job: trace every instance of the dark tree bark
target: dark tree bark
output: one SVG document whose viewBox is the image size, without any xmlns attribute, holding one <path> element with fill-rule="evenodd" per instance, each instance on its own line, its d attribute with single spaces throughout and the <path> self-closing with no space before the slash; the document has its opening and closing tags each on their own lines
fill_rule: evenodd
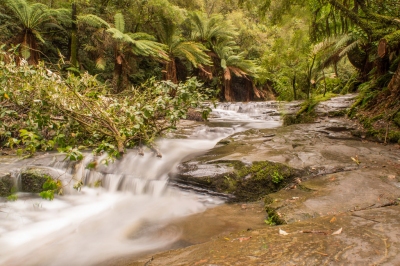
<svg viewBox="0 0 400 266">
<path fill-rule="evenodd" d="M 76 18 L 77 20 L 77 9 L 75 1 L 73 4 L 72 2 L 72 21 L 71 36 L 70 55 L 70 62 L 72 66 L 77 67 L 77 26 L 76 22 L 77 24 Z"/>
</svg>

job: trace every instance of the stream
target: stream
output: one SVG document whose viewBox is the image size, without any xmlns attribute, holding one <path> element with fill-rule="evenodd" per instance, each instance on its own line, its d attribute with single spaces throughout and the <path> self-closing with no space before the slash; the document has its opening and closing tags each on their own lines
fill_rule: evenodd
<svg viewBox="0 0 400 266">
<path fill-rule="evenodd" d="M 0 201 L 0 265 L 94 265 L 117 257 L 138 255 L 179 246 L 186 246 L 191 244 L 180 241 L 185 225 L 177 220 L 187 220 L 186 225 L 199 222 L 193 217 L 224 203 L 225 197 L 189 187 L 177 187 L 168 182 L 168 174 L 173 172 L 180 162 L 202 154 L 213 147 L 220 140 L 234 133 L 253 128 L 272 128 L 281 126 L 277 102 L 220 104 L 213 110 L 209 123 L 193 123 L 180 133 L 180 137 L 173 133 L 168 137 L 157 141 L 157 146 L 163 156 L 159 159 L 154 152 L 144 149 L 144 156 L 140 156 L 137 150 L 131 150 L 121 159 L 107 166 L 102 164 L 103 157 L 94 158 L 89 152 L 81 163 L 75 164 L 63 161 L 63 156 L 59 154 L 44 154 L 24 160 L 14 157 L 1 157 L 0 172 L 11 172 L 16 184 L 20 183 L 19 176 L 20 170 L 33 167 L 46 169 L 63 181 L 64 195 L 55 197 L 52 201 L 43 200 L 36 195 L 18 192 L 18 201 Z M 215 220 L 206 226 L 209 233 L 220 229 Z M 95 170 L 86 169 L 86 165 L 94 160 L 98 163 Z M 72 188 L 79 179 L 84 185 L 79 192 Z M 219 215 L 228 215 L 221 211 Z M 184 234 L 195 234 L 189 231 Z"/>
</svg>

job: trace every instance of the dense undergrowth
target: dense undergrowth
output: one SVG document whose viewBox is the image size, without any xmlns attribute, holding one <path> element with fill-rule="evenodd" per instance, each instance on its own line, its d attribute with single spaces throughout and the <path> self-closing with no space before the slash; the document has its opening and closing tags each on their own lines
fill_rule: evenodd
<svg viewBox="0 0 400 266">
<path fill-rule="evenodd" d="M 107 85 L 100 82 L 93 76 L 86 74 L 79 76 L 68 74 L 64 76 L 47 68 L 42 64 L 35 66 L 24 65 L 19 66 L 14 63 L 8 63 L 0 62 L 0 137 L 0 143 L 4 153 L 8 150 L 16 150 L 18 155 L 31 156 L 37 151 L 43 151 L 56 150 L 67 153 L 69 158 L 73 160 L 83 159 L 78 150 L 85 149 L 92 149 L 97 153 L 107 152 L 111 158 L 119 157 L 123 154 L 126 148 L 143 145 L 152 146 L 156 137 L 160 136 L 167 131 L 174 128 L 179 120 L 186 117 L 189 108 L 199 108 L 205 118 L 210 110 L 201 104 L 212 97 L 210 91 L 202 88 L 202 84 L 194 78 L 189 79 L 185 82 L 177 84 L 167 81 L 156 81 L 152 79 L 137 87 L 132 87 L 119 94 L 111 94 L 110 89 Z"/>
</svg>

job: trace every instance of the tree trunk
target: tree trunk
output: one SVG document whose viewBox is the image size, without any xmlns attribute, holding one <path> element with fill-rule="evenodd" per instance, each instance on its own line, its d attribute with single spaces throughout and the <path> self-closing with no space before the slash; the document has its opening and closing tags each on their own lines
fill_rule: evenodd
<svg viewBox="0 0 400 266">
<path fill-rule="evenodd" d="M 117 55 L 115 59 L 113 77 L 113 83 L 112 81 L 114 91 L 115 93 L 119 93 L 121 91 L 122 83 L 123 66 L 122 57 L 119 55 Z"/>
<path fill-rule="evenodd" d="M 326 82 L 324 70 L 323 69 L 323 73 L 324 87 L 324 92 L 323 96 L 325 97 L 327 89 L 327 83 Z"/>
<path fill-rule="evenodd" d="M 391 92 L 392 97 L 399 97 L 400 91 L 400 64 L 399 62 L 398 67 L 389 84 L 388 87 Z"/>
<path fill-rule="evenodd" d="M 77 15 L 76 2 L 72 3 L 72 19 L 71 38 L 70 57 L 70 62 L 73 67 L 77 67 L 77 25 L 76 23 Z"/>
<path fill-rule="evenodd" d="M 35 36 L 30 29 L 26 29 L 23 33 L 22 38 L 21 36 L 22 41 L 19 43 L 21 44 L 19 50 L 22 57 L 31 65 L 37 65 L 39 61 L 40 55 L 39 53 Z"/>
<path fill-rule="evenodd" d="M 296 87 L 296 75 L 295 73 L 293 77 L 292 84 L 293 90 L 294 100 L 297 100 Z"/>
<path fill-rule="evenodd" d="M 175 58 L 171 56 L 169 61 L 165 63 L 165 69 L 164 78 L 165 80 L 169 80 L 176 84 L 178 83 L 177 76 L 176 65 Z"/>
</svg>

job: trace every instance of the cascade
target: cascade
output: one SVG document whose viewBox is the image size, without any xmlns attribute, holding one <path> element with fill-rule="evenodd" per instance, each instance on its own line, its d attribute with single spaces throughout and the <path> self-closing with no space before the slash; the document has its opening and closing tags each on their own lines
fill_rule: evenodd
<svg viewBox="0 0 400 266">
<path fill-rule="evenodd" d="M 0 167 L 0 171 L 8 170 L 13 173 L 16 183 L 20 182 L 20 169 L 41 168 L 62 180 L 64 195 L 55 197 L 53 201 L 48 201 L 27 193 L 18 193 L 19 200 L 12 202 L 0 202 L 0 265 L 92 265 L 117 256 L 137 254 L 167 248 L 178 240 L 182 229 L 168 225 L 171 220 L 201 212 L 216 205 L 223 204 L 224 200 L 218 195 L 199 189 L 184 186 L 176 187 L 168 183 L 168 174 L 176 169 L 177 165 L 188 158 L 201 154 L 212 148 L 219 140 L 237 132 L 251 128 L 269 128 L 281 126 L 277 102 L 264 102 L 262 103 L 221 103 L 212 111 L 210 122 L 199 124 L 184 133 L 184 138 L 174 138 L 174 135 L 157 141 L 157 146 L 163 155 L 160 159 L 149 149 L 145 149 L 145 156 L 140 156 L 136 150 L 130 150 L 122 159 L 108 165 L 101 164 L 106 155 L 95 157 L 88 152 L 80 163 L 66 162 L 61 154 L 47 154 L 24 160 L 11 160 Z M 73 185 L 81 180 L 83 185 L 80 191 L 73 189 Z M 87 164 L 94 161 L 98 162 L 95 169 L 87 169 Z"/>
</svg>

